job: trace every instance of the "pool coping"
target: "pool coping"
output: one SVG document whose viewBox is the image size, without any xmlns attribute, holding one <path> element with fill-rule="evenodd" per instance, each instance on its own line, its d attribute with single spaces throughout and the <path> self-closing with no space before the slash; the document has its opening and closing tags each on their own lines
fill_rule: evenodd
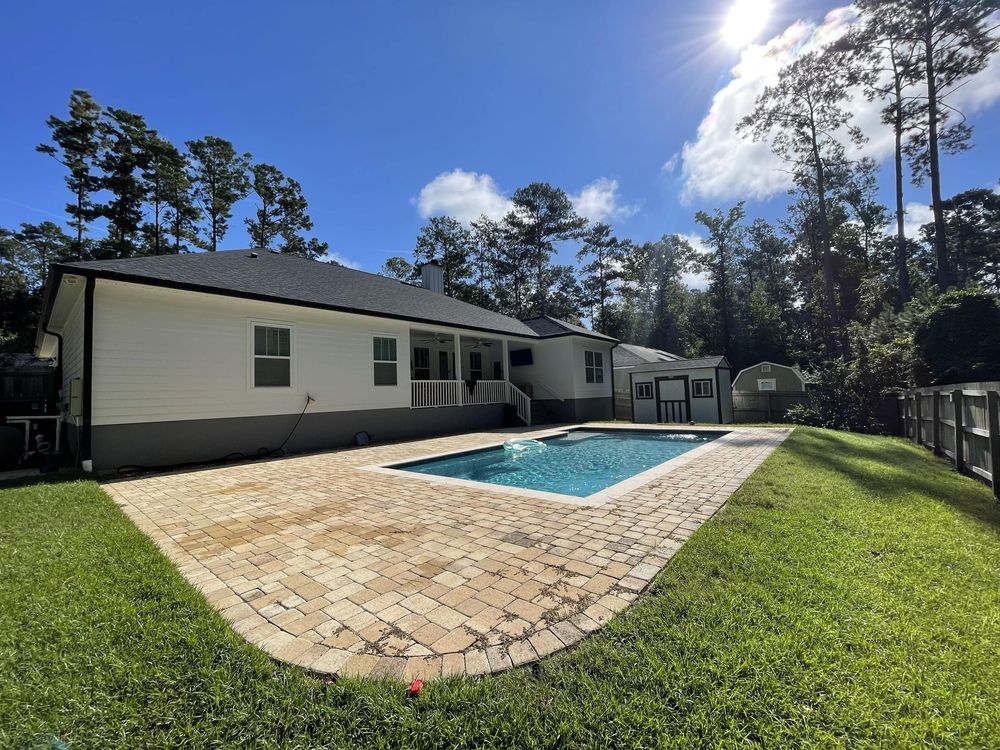
<svg viewBox="0 0 1000 750">
<path fill-rule="evenodd" d="M 359 470 L 417 479 L 433 485 L 446 485 L 464 487 L 498 494 L 513 495 L 587 507 L 599 507 L 670 473 L 734 438 L 735 431 L 716 428 L 685 426 L 683 430 L 667 428 L 661 425 L 603 425 L 576 425 L 556 428 L 534 435 L 532 439 L 543 440 L 579 431 L 600 431 L 682 433 L 707 433 L 719 435 L 716 439 L 589 495 L 584 497 L 553 492 L 408 471 L 397 467 L 443 458 L 447 458 L 490 450 L 503 446 L 505 441 L 493 442 L 457 451 L 438 452 L 405 460 L 359 466 Z"/>
</svg>

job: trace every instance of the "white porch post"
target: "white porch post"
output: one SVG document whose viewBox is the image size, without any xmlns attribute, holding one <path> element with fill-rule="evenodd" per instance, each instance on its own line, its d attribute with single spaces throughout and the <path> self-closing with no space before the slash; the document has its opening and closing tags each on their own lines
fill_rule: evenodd
<svg viewBox="0 0 1000 750">
<path fill-rule="evenodd" d="M 462 369 L 462 361 L 461 338 L 460 334 L 455 333 L 454 337 L 455 357 L 455 376 L 458 383 L 458 401 L 459 405 L 463 405 L 464 401 L 464 387 Z"/>
<path fill-rule="evenodd" d="M 509 344 L 508 339 L 504 338 L 502 341 L 501 359 L 503 380 L 509 382 Z"/>
</svg>

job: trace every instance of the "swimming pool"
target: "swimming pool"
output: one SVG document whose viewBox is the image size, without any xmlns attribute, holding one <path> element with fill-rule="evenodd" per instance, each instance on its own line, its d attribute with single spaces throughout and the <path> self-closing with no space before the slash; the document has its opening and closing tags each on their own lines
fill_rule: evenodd
<svg viewBox="0 0 1000 750">
<path fill-rule="evenodd" d="M 499 446 L 476 451 L 397 464 L 390 468 L 416 473 L 585 497 L 601 491 L 716 439 L 721 433 L 686 433 L 640 430 L 598 430 L 580 429 L 531 442 L 538 444 L 522 448 Z"/>
</svg>

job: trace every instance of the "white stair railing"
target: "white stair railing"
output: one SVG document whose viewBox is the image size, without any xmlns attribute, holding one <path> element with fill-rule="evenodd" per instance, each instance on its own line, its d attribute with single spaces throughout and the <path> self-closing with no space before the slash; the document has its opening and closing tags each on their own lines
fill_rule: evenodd
<svg viewBox="0 0 1000 750">
<path fill-rule="evenodd" d="M 464 402 L 467 405 L 483 405 L 503 403 L 508 403 L 507 382 L 502 380 L 478 380 L 471 389 L 466 391 Z"/>
<path fill-rule="evenodd" d="M 527 425 L 531 426 L 531 399 L 522 391 L 511 383 L 508 383 L 508 403 L 514 406 L 518 417 Z"/>
</svg>

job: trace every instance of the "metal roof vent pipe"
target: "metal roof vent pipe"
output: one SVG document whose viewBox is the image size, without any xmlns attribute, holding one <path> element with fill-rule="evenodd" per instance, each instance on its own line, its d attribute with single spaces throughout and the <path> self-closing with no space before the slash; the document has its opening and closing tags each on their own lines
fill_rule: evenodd
<svg viewBox="0 0 1000 750">
<path fill-rule="evenodd" d="M 443 267 L 439 261 L 435 260 L 431 260 L 420 265 L 421 281 L 421 286 L 425 289 L 440 294 L 444 294 L 444 284 Z"/>
</svg>

